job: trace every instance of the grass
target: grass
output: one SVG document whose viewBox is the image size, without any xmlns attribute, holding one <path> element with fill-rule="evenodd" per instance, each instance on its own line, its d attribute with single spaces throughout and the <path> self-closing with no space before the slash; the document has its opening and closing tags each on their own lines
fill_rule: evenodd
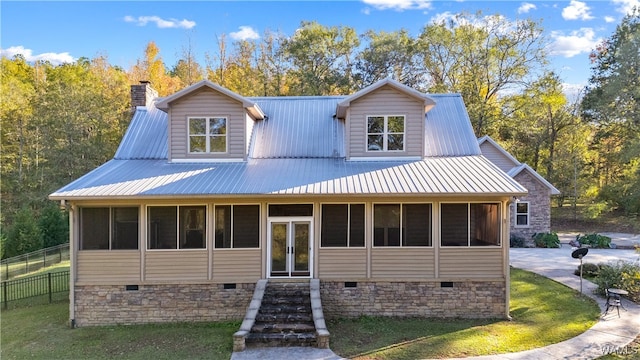
<svg viewBox="0 0 640 360">
<path fill-rule="evenodd" d="M 327 325 L 332 335 L 331 348 L 340 355 L 353 359 L 407 359 L 453 357 L 461 357 L 522 351 L 552 344 L 571 338 L 583 332 L 595 324 L 599 315 L 599 309 L 594 301 L 558 283 L 538 275 L 518 269 L 511 269 L 511 290 L 512 294 L 510 306 L 513 321 L 499 320 L 442 320 L 371 318 L 332 321 Z"/>
<path fill-rule="evenodd" d="M 560 208 L 556 206 L 551 207 L 551 229 L 556 232 L 578 232 L 583 234 L 590 233 L 614 232 L 629 233 L 636 234 L 640 233 L 640 219 L 638 215 L 633 216 L 625 215 L 620 210 L 615 210 L 604 212 L 595 218 L 590 218 L 587 214 L 587 205 L 578 204 L 575 209 L 571 206 L 564 206 Z"/>
<path fill-rule="evenodd" d="M 331 348 L 340 355 L 356 359 L 412 359 L 428 357 L 468 356 L 525 350 L 558 342 L 583 332 L 594 324 L 600 312 L 595 302 L 556 282 L 522 270 L 512 269 L 512 290 L 511 310 L 514 320 L 408 319 L 375 318 L 369 317 L 352 320 L 338 320 L 327 323 L 331 334 Z M 201 358 L 229 359 L 232 349 L 232 334 L 239 328 L 239 322 L 90 327 L 72 329 L 68 328 L 68 302 L 15 309 L 2 312 L 2 325 L 0 359 L 67 359 L 71 358 L 94 359 L 197 359 Z"/>
</svg>

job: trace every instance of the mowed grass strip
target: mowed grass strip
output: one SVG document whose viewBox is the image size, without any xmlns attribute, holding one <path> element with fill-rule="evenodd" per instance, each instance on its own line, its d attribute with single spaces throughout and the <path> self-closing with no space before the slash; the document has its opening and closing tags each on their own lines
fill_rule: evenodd
<svg viewBox="0 0 640 360">
<path fill-rule="evenodd" d="M 523 351 L 563 341 L 580 334 L 596 323 L 600 313 L 599 308 L 595 301 L 559 283 L 535 274 L 517 269 L 511 269 L 511 296 L 510 309 L 513 320 L 479 320 L 399 319 L 364 317 L 357 319 L 344 319 L 331 321 L 328 325 L 331 336 L 331 348 L 341 356 L 353 359 L 412 359 L 462 357 Z"/>
<path fill-rule="evenodd" d="M 599 308 L 594 301 L 556 282 L 522 270 L 511 269 L 511 313 L 514 321 L 499 320 L 427 319 L 397 319 L 368 317 L 332 321 L 328 323 L 332 350 L 342 356 L 354 359 L 412 359 L 473 356 L 526 350 L 559 342 L 580 334 L 593 325 L 598 320 Z M 57 304 L 20 308 L 2 312 L 2 324 L 0 358 L 5 359 L 199 359 L 229 359 L 232 352 L 232 334 L 239 328 L 240 322 L 200 323 L 91 327 L 72 329 L 68 328 L 68 301 Z"/>
</svg>

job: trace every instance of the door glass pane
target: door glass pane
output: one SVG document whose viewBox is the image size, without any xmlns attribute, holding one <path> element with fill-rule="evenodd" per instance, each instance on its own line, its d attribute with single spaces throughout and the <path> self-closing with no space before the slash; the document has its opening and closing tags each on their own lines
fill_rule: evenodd
<svg viewBox="0 0 640 360">
<path fill-rule="evenodd" d="M 271 272 L 287 272 L 287 233 L 288 223 L 271 223 Z"/>
<path fill-rule="evenodd" d="M 294 262 L 294 271 L 309 271 L 309 223 L 294 223 L 294 247 L 295 251 Z"/>
</svg>

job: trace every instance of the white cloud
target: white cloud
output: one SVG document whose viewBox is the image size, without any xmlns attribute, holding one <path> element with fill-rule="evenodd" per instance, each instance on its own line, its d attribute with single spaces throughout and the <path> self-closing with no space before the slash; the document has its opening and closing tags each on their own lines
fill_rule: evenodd
<svg viewBox="0 0 640 360">
<path fill-rule="evenodd" d="M 595 39 L 595 32 L 590 28 L 580 28 L 582 29 L 572 31 L 569 35 L 565 35 L 562 31 L 552 31 L 550 35 L 554 39 L 550 46 L 550 54 L 562 56 L 568 58 L 584 53 L 590 53 L 602 39 Z"/>
<path fill-rule="evenodd" d="M 581 99 L 584 94 L 584 90 L 586 86 L 586 83 L 575 84 L 569 83 L 562 83 L 563 92 L 567 99 L 568 104 L 575 104 Z"/>
<path fill-rule="evenodd" d="M 232 32 L 230 33 L 230 37 L 234 40 L 256 40 L 260 38 L 259 34 L 252 28 L 249 26 L 239 26 L 240 30 L 236 32 Z"/>
<path fill-rule="evenodd" d="M 518 14 L 528 13 L 529 11 L 537 9 L 536 5 L 534 4 L 525 2 L 524 4 L 523 2 L 517 10 Z"/>
<path fill-rule="evenodd" d="M 129 16 L 125 16 L 123 21 L 128 22 L 135 23 L 139 26 L 145 26 L 149 23 L 155 23 L 157 27 L 162 29 L 167 28 L 179 28 L 190 29 L 196 26 L 196 22 L 184 19 L 182 20 L 172 19 L 163 19 L 157 16 L 140 16 L 136 18 Z"/>
<path fill-rule="evenodd" d="M 604 18 L 605 22 L 610 23 L 614 22 L 617 20 L 614 17 L 610 16 L 605 16 Z"/>
<path fill-rule="evenodd" d="M 571 0 L 570 4 L 562 10 L 562 17 L 566 20 L 590 20 L 594 18 L 590 13 L 591 9 L 586 4 L 586 3 L 575 0 Z"/>
<path fill-rule="evenodd" d="M 16 55 L 20 54 L 24 57 L 26 61 L 30 62 L 43 61 L 47 61 L 54 65 L 59 65 L 65 63 L 73 63 L 76 59 L 71 56 L 68 52 L 60 53 L 45 53 L 34 55 L 32 49 L 27 49 L 22 46 L 14 46 L 6 49 L 0 49 L 0 55 L 8 58 L 12 58 Z"/>
<path fill-rule="evenodd" d="M 385 10 L 390 9 L 398 11 L 411 10 L 424 10 L 432 8 L 431 0 L 363 0 L 363 2 L 379 10 Z"/>
<path fill-rule="evenodd" d="M 613 3 L 617 5 L 617 6 L 616 10 L 621 13 L 625 15 L 630 13 L 634 7 L 636 7 L 640 9 L 640 0 L 613 0 Z"/>
</svg>

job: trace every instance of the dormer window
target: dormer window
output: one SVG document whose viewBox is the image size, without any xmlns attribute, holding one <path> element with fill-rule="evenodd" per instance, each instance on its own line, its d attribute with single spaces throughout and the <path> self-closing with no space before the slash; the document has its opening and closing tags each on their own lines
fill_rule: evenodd
<svg viewBox="0 0 640 360">
<path fill-rule="evenodd" d="M 227 117 L 191 117 L 188 119 L 189 125 L 189 153 L 227 153 Z"/>
<path fill-rule="evenodd" d="M 367 151 L 404 151 L 405 125 L 405 116 L 401 115 L 377 115 L 375 116 L 367 116 Z"/>
</svg>

